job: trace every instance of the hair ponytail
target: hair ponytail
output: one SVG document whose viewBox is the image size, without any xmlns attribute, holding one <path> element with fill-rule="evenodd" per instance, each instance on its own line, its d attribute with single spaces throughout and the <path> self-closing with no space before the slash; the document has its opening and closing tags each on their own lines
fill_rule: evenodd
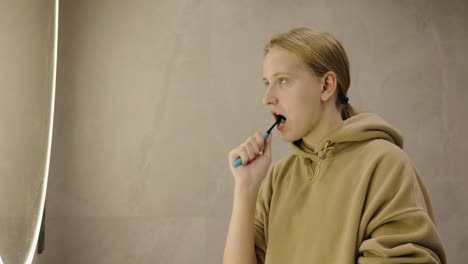
<svg viewBox="0 0 468 264">
<path fill-rule="evenodd" d="M 345 120 L 351 117 L 359 114 L 359 111 L 354 108 L 351 104 L 347 103 L 348 104 L 344 104 L 341 111 L 341 115 L 343 119 L 344 120 Z"/>
</svg>

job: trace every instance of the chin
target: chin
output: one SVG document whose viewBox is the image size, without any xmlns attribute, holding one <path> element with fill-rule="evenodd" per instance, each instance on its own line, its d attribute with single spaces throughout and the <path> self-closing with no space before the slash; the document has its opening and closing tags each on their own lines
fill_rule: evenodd
<svg viewBox="0 0 468 264">
<path fill-rule="evenodd" d="M 286 134 L 288 133 L 283 133 L 279 132 L 281 133 L 280 136 L 281 140 L 285 142 L 293 142 L 297 140 L 302 138 L 303 137 L 294 136 L 290 136 Z"/>
</svg>

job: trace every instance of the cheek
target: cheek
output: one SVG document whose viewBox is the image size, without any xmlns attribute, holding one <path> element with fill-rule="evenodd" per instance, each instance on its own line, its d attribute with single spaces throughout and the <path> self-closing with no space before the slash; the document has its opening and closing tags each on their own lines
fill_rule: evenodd
<svg viewBox="0 0 468 264">
<path fill-rule="evenodd" d="M 302 113 L 303 112 L 308 112 L 315 109 L 320 106 L 320 100 L 317 95 L 313 93 L 314 92 L 309 90 L 301 93 L 298 93 L 294 101 L 295 103 L 296 108 L 300 108 Z"/>
<path fill-rule="evenodd" d="M 305 97 L 301 97 L 295 98 L 295 102 L 291 108 L 291 117 L 295 122 L 295 126 L 300 127 L 308 127 L 315 122 L 320 114 L 321 110 L 320 105 L 320 99 L 318 102 L 312 98 L 303 96 Z"/>
<path fill-rule="evenodd" d="M 320 109 L 320 97 L 318 88 L 310 85 L 306 86 L 295 86 L 294 89 L 297 93 L 289 94 L 288 98 L 288 104 L 289 108 L 287 112 L 290 114 L 291 120 L 299 121 L 295 125 L 301 126 L 304 125 L 314 119 Z"/>
</svg>

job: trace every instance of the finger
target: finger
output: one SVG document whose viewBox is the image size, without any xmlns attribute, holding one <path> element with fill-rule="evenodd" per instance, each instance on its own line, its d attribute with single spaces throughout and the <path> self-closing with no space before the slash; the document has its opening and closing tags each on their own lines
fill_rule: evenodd
<svg viewBox="0 0 468 264">
<path fill-rule="evenodd" d="M 260 131 L 257 131 L 255 134 L 255 138 L 257 143 L 259 147 L 259 151 L 262 152 L 264 151 L 265 138 L 264 140 L 263 135 Z"/>
<path fill-rule="evenodd" d="M 255 155 L 254 158 L 259 153 L 260 149 L 260 147 L 258 145 L 257 140 L 253 135 L 249 141 L 249 143 L 252 147 Z"/>
<path fill-rule="evenodd" d="M 244 143 L 245 149 L 247 153 L 248 156 L 245 164 L 249 162 L 254 159 L 255 155 L 253 148 L 250 143 L 250 141 L 246 141 L 248 142 Z"/>
<path fill-rule="evenodd" d="M 241 155 L 239 153 L 239 148 L 237 148 L 233 150 L 229 153 L 229 163 L 232 164 L 239 158 L 241 158 Z"/>
<path fill-rule="evenodd" d="M 244 165 L 248 163 L 249 159 L 248 151 L 246 146 L 243 144 L 238 148 L 240 148 L 239 153 L 242 159 L 242 165 Z"/>
</svg>

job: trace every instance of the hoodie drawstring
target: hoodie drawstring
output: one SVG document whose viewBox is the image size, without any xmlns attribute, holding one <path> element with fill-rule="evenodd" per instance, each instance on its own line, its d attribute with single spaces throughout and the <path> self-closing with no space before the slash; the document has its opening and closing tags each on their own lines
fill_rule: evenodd
<svg viewBox="0 0 468 264">
<path fill-rule="evenodd" d="M 326 158 L 326 157 L 328 150 L 330 150 L 334 148 L 333 146 L 328 146 L 332 143 L 331 142 L 330 140 L 327 140 L 325 146 L 322 150 L 318 152 L 318 157 L 319 159 L 317 167 L 313 176 L 312 182 L 316 182 L 315 181 L 319 174 L 320 173 L 321 161 Z"/>
</svg>

